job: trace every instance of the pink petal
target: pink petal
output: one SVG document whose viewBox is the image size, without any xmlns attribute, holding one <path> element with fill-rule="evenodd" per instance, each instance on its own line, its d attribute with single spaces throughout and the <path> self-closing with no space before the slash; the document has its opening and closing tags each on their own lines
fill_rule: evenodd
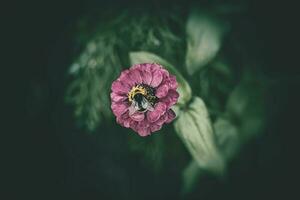
<svg viewBox="0 0 300 200">
<path fill-rule="evenodd" d="M 117 80 L 112 83 L 112 87 L 111 88 L 113 92 L 120 94 L 127 94 L 129 92 L 130 88 L 126 85 L 120 81 L 118 80 Z"/>
<path fill-rule="evenodd" d="M 128 119 L 123 121 L 125 122 L 123 123 L 124 127 L 129 128 L 130 126 L 130 122 L 133 120 Z"/>
<path fill-rule="evenodd" d="M 169 108 L 177 102 L 179 95 L 179 93 L 177 91 L 173 90 L 169 90 L 168 93 L 165 98 L 160 99 L 162 103 L 163 102 L 166 103 L 167 107 Z"/>
<path fill-rule="evenodd" d="M 152 72 L 150 71 L 154 69 L 152 68 L 156 66 L 153 66 L 153 63 L 152 63 L 145 63 L 140 66 L 142 67 L 146 70 L 150 72 Z"/>
<path fill-rule="evenodd" d="M 165 97 L 168 93 L 169 88 L 168 85 L 164 84 L 162 85 L 157 88 L 155 96 L 159 98 Z"/>
<path fill-rule="evenodd" d="M 110 94 L 111 98 L 112 101 L 117 102 L 124 101 L 127 97 L 128 96 L 118 94 L 113 92 Z"/>
<path fill-rule="evenodd" d="M 172 75 L 170 75 L 169 82 L 169 87 L 172 89 L 176 90 L 178 88 L 178 84 L 176 80 L 176 77 Z"/>
<path fill-rule="evenodd" d="M 142 83 L 142 77 L 139 71 L 140 70 L 134 69 L 132 69 L 129 74 L 130 79 L 136 84 L 138 83 Z"/>
<path fill-rule="evenodd" d="M 130 118 L 128 113 L 130 112 L 127 111 L 124 113 L 119 117 L 117 117 L 117 122 L 125 127 L 129 128 L 130 127 L 130 123 L 134 120 L 130 120 L 132 119 Z"/>
<path fill-rule="evenodd" d="M 140 136 L 144 137 L 150 135 L 151 131 L 150 133 L 150 128 L 149 127 L 147 128 L 141 128 L 137 127 L 137 131 Z"/>
<path fill-rule="evenodd" d="M 152 75 L 149 71 L 145 70 L 141 71 L 140 72 L 142 76 L 142 79 L 144 84 L 150 85 L 150 84 L 152 80 Z"/>
<path fill-rule="evenodd" d="M 153 64 L 149 64 L 151 65 L 149 66 L 151 70 L 152 71 L 161 70 L 162 68 L 162 66 L 161 65 L 156 63 L 151 63 Z"/>
<path fill-rule="evenodd" d="M 130 122 L 133 121 L 129 116 L 129 111 L 127 111 L 123 114 L 122 114 L 121 118 L 123 121 L 124 126 L 128 128 L 130 127 Z"/>
<path fill-rule="evenodd" d="M 162 125 L 158 125 L 154 124 L 150 126 L 150 128 L 151 132 L 155 132 L 161 129 L 162 127 Z"/>
<path fill-rule="evenodd" d="M 135 69 L 139 69 L 141 66 L 142 65 L 144 64 L 136 64 L 132 66 L 131 65 L 130 70 Z"/>
<path fill-rule="evenodd" d="M 123 71 L 122 71 L 120 75 L 119 79 L 123 79 L 126 78 L 129 72 L 129 70 L 127 69 Z"/>
<path fill-rule="evenodd" d="M 137 121 L 131 120 L 129 124 L 130 124 L 130 126 L 133 130 L 137 132 L 137 128 L 138 122 Z"/>
<path fill-rule="evenodd" d="M 168 119 L 165 121 L 165 123 L 169 123 L 174 120 L 176 116 L 175 112 L 171 109 L 170 108 L 167 112 Z"/>
<path fill-rule="evenodd" d="M 129 88 L 133 87 L 135 83 L 135 82 L 130 79 L 129 76 L 130 70 L 126 70 L 124 71 L 123 71 L 118 79 L 120 81 Z"/>
<path fill-rule="evenodd" d="M 150 134 L 150 130 L 149 126 L 150 126 L 149 122 L 145 119 L 139 122 L 133 121 L 130 123 L 130 127 L 136 132 L 140 135 L 143 136 L 149 135 Z"/>
<path fill-rule="evenodd" d="M 130 127 L 129 125 L 131 121 L 133 121 L 129 116 L 128 111 L 127 111 L 121 115 L 117 117 L 117 122 L 121 125 L 128 128 Z"/>
<path fill-rule="evenodd" d="M 146 128 L 150 126 L 150 125 L 149 121 L 145 118 L 145 119 L 139 122 L 138 125 L 140 128 Z"/>
<path fill-rule="evenodd" d="M 111 107 L 112 110 L 114 114 L 118 117 L 120 116 L 128 110 L 128 105 L 127 105 L 123 103 L 118 103 L 112 102 Z"/>
<path fill-rule="evenodd" d="M 145 114 L 140 112 L 137 112 L 131 115 L 130 116 L 131 119 L 135 121 L 141 121 L 145 118 Z"/>
<path fill-rule="evenodd" d="M 166 69 L 162 68 L 160 71 L 162 72 L 163 76 L 163 78 L 168 78 L 170 74 L 169 73 Z"/>
<path fill-rule="evenodd" d="M 153 111 L 148 111 L 147 114 L 147 118 L 150 122 L 154 122 L 158 120 L 162 114 L 163 115 L 166 111 L 166 107 L 167 108 L 166 104 L 165 104 L 161 102 L 160 102 L 156 104 Z"/>
<path fill-rule="evenodd" d="M 163 79 L 163 76 L 161 72 L 159 71 L 161 70 L 157 70 L 153 72 L 152 76 L 153 76 L 150 86 L 155 87 L 159 86 L 161 83 Z"/>
<path fill-rule="evenodd" d="M 160 117 L 159 120 L 158 120 L 153 124 L 159 125 L 163 125 L 164 124 L 167 119 L 168 121 L 168 114 L 166 113 Z"/>
</svg>

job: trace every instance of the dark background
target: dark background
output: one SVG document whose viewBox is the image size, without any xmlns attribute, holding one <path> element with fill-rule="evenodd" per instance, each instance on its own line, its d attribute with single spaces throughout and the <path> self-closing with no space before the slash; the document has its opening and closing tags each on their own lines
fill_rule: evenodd
<svg viewBox="0 0 300 200">
<path fill-rule="evenodd" d="M 65 105 L 63 96 L 67 78 L 65 74 L 73 59 L 72 38 L 75 23 L 84 15 L 97 7 L 121 4 L 127 7 L 134 4 L 127 2 L 115 1 L 111 2 L 91 0 L 89 1 L 44 1 L 11 3 L 7 9 L 7 17 L 4 18 L 7 28 L 3 28 L 4 36 L 4 47 L 9 54 L 4 86 L 10 86 L 3 92 L 7 113 L 6 118 L 10 123 L 4 123 L 2 134 L 10 137 L 12 142 L 4 144 L 5 151 L 3 175 L 5 184 L 3 191 L 12 198 L 19 197 L 24 200 L 27 196 L 40 199 L 142 199 L 154 198 L 163 199 L 177 199 L 176 194 L 179 189 L 172 171 L 164 173 L 161 178 L 152 176 L 137 166 L 135 159 L 122 152 L 122 147 L 127 143 L 118 141 L 114 144 L 109 143 L 97 147 L 99 141 L 112 141 L 119 129 L 103 129 L 102 134 L 95 135 L 83 134 L 74 127 L 71 107 Z M 276 197 L 287 199 L 298 193 L 299 185 L 297 176 L 299 168 L 297 164 L 299 148 L 298 131 L 299 118 L 298 113 L 299 74 L 296 62 L 299 56 L 296 41 L 298 35 L 296 29 L 298 25 L 296 7 L 286 1 L 279 3 L 256 0 L 249 3 L 246 22 L 256 29 L 259 56 L 264 58 L 263 72 L 283 81 L 271 88 L 269 92 L 267 108 L 268 116 L 266 132 L 259 139 L 252 142 L 244 149 L 230 167 L 227 179 L 223 182 L 210 177 L 205 177 L 190 197 L 192 199 L 270 199 Z"/>
</svg>

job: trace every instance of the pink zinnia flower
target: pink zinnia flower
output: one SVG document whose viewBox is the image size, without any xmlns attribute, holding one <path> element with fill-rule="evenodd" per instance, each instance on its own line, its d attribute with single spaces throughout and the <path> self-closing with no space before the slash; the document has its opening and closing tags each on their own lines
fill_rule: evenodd
<svg viewBox="0 0 300 200">
<path fill-rule="evenodd" d="M 152 64 L 148 63 L 140 64 L 133 65 L 130 69 L 123 71 L 118 79 L 112 83 L 111 101 L 112 100 L 111 108 L 116 118 L 117 122 L 124 127 L 131 128 L 141 136 L 145 136 L 149 135 L 153 132 L 160 130 L 164 123 L 170 123 L 176 116 L 174 112 L 171 108 L 177 101 L 179 96 L 178 92 L 176 90 L 178 86 L 175 76 L 172 75 L 160 65 L 155 63 Z"/>
</svg>

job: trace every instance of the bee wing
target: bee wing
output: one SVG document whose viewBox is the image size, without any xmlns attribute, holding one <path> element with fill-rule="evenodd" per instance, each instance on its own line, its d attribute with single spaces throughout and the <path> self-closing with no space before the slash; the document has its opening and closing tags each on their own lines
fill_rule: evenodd
<svg viewBox="0 0 300 200">
<path fill-rule="evenodd" d="M 132 103 L 129 108 L 129 114 L 130 116 L 134 114 L 138 109 L 138 105 L 136 101 L 132 101 Z"/>
<path fill-rule="evenodd" d="M 143 98 L 141 103 L 143 110 L 144 108 L 147 112 L 147 110 L 151 111 L 155 110 L 154 109 L 149 101 L 144 97 Z"/>
<path fill-rule="evenodd" d="M 140 104 L 143 109 L 147 109 L 147 108 L 149 104 L 148 100 L 144 97 L 142 97 L 142 100 Z"/>
<path fill-rule="evenodd" d="M 132 101 L 132 102 L 129 108 L 129 113 L 130 117 L 132 115 L 139 110 L 141 110 L 142 108 L 143 112 L 144 112 L 148 110 L 151 111 L 155 110 L 154 109 L 150 102 L 149 102 L 144 96 L 139 104 L 137 101 Z"/>
<path fill-rule="evenodd" d="M 154 108 L 150 103 L 147 109 L 147 110 L 151 111 L 154 111 Z"/>
</svg>

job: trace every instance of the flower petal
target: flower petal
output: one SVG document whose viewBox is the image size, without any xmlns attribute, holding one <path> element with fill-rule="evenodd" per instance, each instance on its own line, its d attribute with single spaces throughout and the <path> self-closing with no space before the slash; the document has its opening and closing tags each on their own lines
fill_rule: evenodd
<svg viewBox="0 0 300 200">
<path fill-rule="evenodd" d="M 135 112 L 134 114 L 130 115 L 130 118 L 135 121 L 141 121 L 145 118 L 145 114 L 140 112 Z"/>
<path fill-rule="evenodd" d="M 163 76 L 161 72 L 159 71 L 161 70 L 157 70 L 152 73 L 153 78 L 152 76 L 152 82 L 151 80 L 150 86 L 155 87 L 159 86 L 161 83 L 163 79 Z"/>
<path fill-rule="evenodd" d="M 140 136 L 144 137 L 150 135 L 151 132 L 149 131 L 151 131 L 149 127 L 145 128 L 137 127 L 137 131 Z"/>
<path fill-rule="evenodd" d="M 150 130 L 149 126 L 150 125 L 147 119 L 144 119 L 144 120 L 137 122 L 135 123 L 137 123 L 133 129 L 134 130 L 141 136 L 145 136 L 150 135 L 151 131 L 150 133 L 151 129 Z"/>
<path fill-rule="evenodd" d="M 126 70 L 124 71 L 123 71 L 118 79 L 118 80 L 128 87 L 128 88 L 132 88 L 130 87 L 134 86 L 135 82 L 130 79 L 129 76 L 130 70 Z"/>
<path fill-rule="evenodd" d="M 161 99 L 160 98 L 161 102 L 164 102 L 167 106 L 169 108 L 174 105 L 177 101 L 179 96 L 179 93 L 177 91 L 173 90 L 169 90 L 167 96 Z"/>
<path fill-rule="evenodd" d="M 150 126 L 151 133 L 152 132 L 154 132 L 160 130 L 162 127 L 162 125 L 160 125 L 154 124 Z"/>
<path fill-rule="evenodd" d="M 128 74 L 130 78 L 134 83 L 134 85 L 140 83 L 142 83 L 142 77 L 139 70 L 137 69 L 132 69 L 129 74 Z"/>
<path fill-rule="evenodd" d="M 168 114 L 166 113 L 160 117 L 159 120 L 158 120 L 154 123 L 157 125 L 163 125 L 166 121 L 167 119 L 168 121 Z"/>
<path fill-rule="evenodd" d="M 130 88 L 126 85 L 120 81 L 118 80 L 117 80 L 112 83 L 112 87 L 111 88 L 113 92 L 120 94 L 127 94 L 129 92 Z"/>
<path fill-rule="evenodd" d="M 141 71 L 143 82 L 145 84 L 150 85 L 150 84 L 152 80 L 152 76 L 151 72 L 144 70 L 145 71 Z"/>
<path fill-rule="evenodd" d="M 176 116 L 175 112 L 171 109 L 169 109 L 166 114 L 167 114 L 168 117 L 166 121 L 165 122 L 165 123 L 169 123 L 174 120 Z"/>
<path fill-rule="evenodd" d="M 150 122 L 154 122 L 158 120 L 160 117 L 161 116 L 166 112 L 166 108 L 167 108 L 166 104 L 165 104 L 161 102 L 160 102 L 156 104 L 153 111 L 148 111 L 147 114 L 147 118 Z"/>
<path fill-rule="evenodd" d="M 122 116 L 117 117 L 117 122 L 125 127 L 129 128 L 130 126 L 130 124 L 133 120 L 129 117 L 129 113 L 127 110 L 126 112 L 121 115 Z"/>
<path fill-rule="evenodd" d="M 178 84 L 176 80 L 176 77 L 172 75 L 170 75 L 169 82 L 169 87 L 172 89 L 176 90 L 178 88 Z"/>
<path fill-rule="evenodd" d="M 127 96 L 118 94 L 113 92 L 109 95 L 111 96 L 111 100 L 115 102 L 121 102 L 125 100 L 126 100 Z"/>
<path fill-rule="evenodd" d="M 168 85 L 164 84 L 165 85 L 162 85 L 157 88 L 155 96 L 159 98 L 165 97 L 168 93 L 169 88 Z"/>
<path fill-rule="evenodd" d="M 120 103 L 112 102 L 111 107 L 112 110 L 114 114 L 118 117 L 120 116 L 128 110 L 128 106 L 126 104 L 122 103 Z"/>
<path fill-rule="evenodd" d="M 170 75 L 168 71 L 165 69 L 163 68 L 160 70 L 163 75 L 163 77 L 164 79 L 169 77 Z"/>
<path fill-rule="evenodd" d="M 146 128 L 150 126 L 150 125 L 149 121 L 145 118 L 145 119 L 139 122 L 138 125 L 140 128 Z"/>
<path fill-rule="evenodd" d="M 156 63 L 151 63 L 150 65 L 149 63 L 149 67 L 152 71 L 161 70 L 162 68 L 162 66 Z"/>
<path fill-rule="evenodd" d="M 131 120 L 129 124 L 132 129 L 137 132 L 137 128 L 138 122 L 137 121 Z"/>
</svg>

